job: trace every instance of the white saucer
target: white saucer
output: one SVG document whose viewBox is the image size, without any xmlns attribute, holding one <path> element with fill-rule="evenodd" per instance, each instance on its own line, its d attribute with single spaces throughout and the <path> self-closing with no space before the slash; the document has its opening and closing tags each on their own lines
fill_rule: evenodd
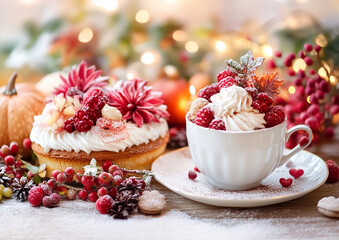
<svg viewBox="0 0 339 240">
<path fill-rule="evenodd" d="M 316 155 L 306 151 L 302 151 L 291 158 L 293 164 L 293 168 L 304 170 L 304 175 L 298 179 L 294 179 L 288 172 L 289 168 L 284 165 L 274 171 L 272 174 L 262 181 L 262 186 L 248 191 L 228 191 L 216 188 L 210 185 L 203 173 L 198 173 L 198 177 L 193 181 L 188 178 L 188 172 L 194 168 L 194 164 L 189 151 L 188 146 L 175 151 L 165 154 L 160 157 L 153 163 L 152 168 L 156 180 L 171 190 L 182 196 L 192 200 L 211 205 L 225 207 L 255 207 L 269 205 L 283 202 L 298 198 L 320 187 L 326 180 L 328 176 L 328 170 L 324 161 Z M 293 178 L 293 184 L 287 188 L 282 187 L 278 180 L 282 178 Z"/>
</svg>

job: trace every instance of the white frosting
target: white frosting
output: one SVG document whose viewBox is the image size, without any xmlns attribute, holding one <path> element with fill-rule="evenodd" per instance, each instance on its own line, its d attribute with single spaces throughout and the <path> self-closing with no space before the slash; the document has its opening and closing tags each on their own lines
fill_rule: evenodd
<svg viewBox="0 0 339 240">
<path fill-rule="evenodd" d="M 126 123 L 126 127 L 129 137 L 118 142 L 109 143 L 107 144 L 102 142 L 97 134 L 92 130 L 85 132 L 77 132 L 69 133 L 65 131 L 58 133 L 53 132 L 50 127 L 43 127 L 39 126 L 41 116 L 35 116 L 35 123 L 32 129 L 30 137 L 31 141 L 36 143 L 43 147 L 44 151 L 48 152 L 52 149 L 56 150 L 73 151 L 78 152 L 83 151 L 88 154 L 93 151 L 109 151 L 116 152 L 123 151 L 127 148 L 135 145 L 146 144 L 150 141 L 155 140 L 160 137 L 164 137 L 167 133 L 168 127 L 167 123 L 165 119 L 160 119 L 160 123 L 143 124 L 140 128 L 135 125 L 137 124 L 130 123 Z"/>
<path fill-rule="evenodd" d="M 223 119 L 225 123 L 226 130 L 231 131 L 245 131 L 257 129 L 265 128 L 264 114 L 261 114 L 258 110 L 251 108 L 252 101 L 251 97 L 244 88 L 234 85 L 227 88 L 222 88 L 219 93 L 212 96 L 211 98 L 211 102 L 209 105 L 214 111 L 215 116 Z"/>
</svg>

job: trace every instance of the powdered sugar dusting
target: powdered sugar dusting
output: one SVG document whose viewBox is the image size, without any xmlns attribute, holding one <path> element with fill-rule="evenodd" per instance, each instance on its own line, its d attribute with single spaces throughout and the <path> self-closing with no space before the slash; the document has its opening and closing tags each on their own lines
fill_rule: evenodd
<svg viewBox="0 0 339 240">
<path fill-rule="evenodd" d="M 302 192 L 306 193 L 322 185 L 327 176 L 327 168 L 323 161 L 318 157 L 310 153 L 303 151 L 296 155 L 291 160 L 295 168 L 304 170 L 304 175 L 298 179 L 294 179 L 288 172 L 289 168 L 285 166 L 276 169 L 272 174 L 262 181 L 262 185 L 254 189 L 247 191 L 228 191 L 216 188 L 210 185 L 204 174 L 198 172 L 198 177 L 193 181 L 187 177 L 188 171 L 194 169 L 194 164 L 187 147 L 183 149 L 164 155 L 153 164 L 153 169 L 157 180 L 169 188 L 180 194 L 195 200 L 199 199 L 205 202 L 211 200 L 215 202 L 219 202 L 218 206 L 223 206 L 219 201 L 224 201 L 224 206 L 234 206 L 234 201 L 250 201 L 255 202 L 261 201 L 263 204 L 254 204 L 257 206 L 271 204 L 297 198 Z M 287 188 L 282 187 L 279 182 L 281 177 L 293 179 L 293 184 Z M 225 203 L 233 201 L 231 205 Z"/>
</svg>

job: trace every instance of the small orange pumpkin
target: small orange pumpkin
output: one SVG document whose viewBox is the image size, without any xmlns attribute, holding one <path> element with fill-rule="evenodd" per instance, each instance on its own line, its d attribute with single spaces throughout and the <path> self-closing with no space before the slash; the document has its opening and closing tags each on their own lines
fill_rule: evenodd
<svg viewBox="0 0 339 240">
<path fill-rule="evenodd" d="M 0 88 L 0 145 L 9 144 L 14 141 L 18 143 L 19 147 L 19 153 L 25 156 L 29 155 L 29 151 L 23 148 L 23 140 L 29 136 L 31 131 L 35 115 L 39 115 L 43 110 L 45 103 L 43 94 L 32 85 L 28 83 L 22 83 L 15 85 L 15 81 L 17 77 L 17 73 L 14 73 L 9 81 L 7 86 Z"/>
</svg>

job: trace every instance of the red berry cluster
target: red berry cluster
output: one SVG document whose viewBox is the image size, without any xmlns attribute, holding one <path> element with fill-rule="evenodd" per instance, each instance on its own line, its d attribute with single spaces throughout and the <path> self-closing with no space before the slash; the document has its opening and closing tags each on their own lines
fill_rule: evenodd
<svg viewBox="0 0 339 240">
<path fill-rule="evenodd" d="M 333 116 L 339 113 L 339 97 L 338 90 L 336 90 L 335 86 L 332 87 L 329 81 L 330 75 L 326 69 L 328 76 L 325 78 L 321 77 L 314 68 L 310 68 L 314 65 L 322 67 L 325 69 L 321 60 L 321 47 L 317 45 L 313 46 L 306 42 L 304 49 L 300 50 L 298 54 L 301 59 L 303 59 L 306 65 L 306 69 L 295 72 L 292 67 L 296 57 L 295 53 L 290 53 L 285 57 L 284 62 L 288 74 L 294 79 L 295 93 L 291 94 L 290 98 L 286 101 L 279 99 L 286 105 L 285 110 L 287 117 L 287 125 L 290 127 L 300 124 L 306 124 L 312 129 L 313 133 L 312 143 L 317 143 L 322 135 L 326 138 L 333 138 L 334 132 Z M 292 135 L 287 143 L 287 148 L 292 148 L 298 144 L 303 137 L 304 132 L 297 132 Z M 280 59 L 281 53 L 275 56 Z"/>
<path fill-rule="evenodd" d="M 11 141 L 10 146 L 6 145 L 1 146 L 0 151 L 0 160 L 2 159 L 6 165 L 5 169 L 6 175 L 13 179 L 15 178 L 19 179 L 24 175 L 24 171 L 21 167 L 23 164 L 20 157 L 18 153 L 19 149 L 18 143 L 16 142 L 12 142 Z M 27 139 L 24 139 L 23 144 L 24 148 L 31 150 L 31 142 L 29 138 L 25 138 Z"/>
<path fill-rule="evenodd" d="M 329 175 L 327 181 L 327 183 L 335 183 L 339 181 L 339 166 L 332 160 L 327 160 L 326 163 L 327 166 L 329 171 Z"/>
<path fill-rule="evenodd" d="M 56 189 L 52 189 L 49 185 L 49 184 L 44 183 L 40 183 L 39 186 L 34 187 L 29 191 L 28 200 L 32 206 L 36 207 L 42 204 L 46 207 L 55 207 L 60 201 L 60 197 Z"/>
<path fill-rule="evenodd" d="M 102 118 L 101 110 L 105 105 L 108 101 L 107 97 L 104 94 L 102 90 L 97 88 L 93 88 L 86 93 L 82 107 L 77 111 L 73 117 L 65 121 L 65 125 L 64 128 L 67 132 L 71 133 L 76 130 L 80 132 L 86 132 L 90 130 L 96 123 L 97 119 Z"/>
</svg>

